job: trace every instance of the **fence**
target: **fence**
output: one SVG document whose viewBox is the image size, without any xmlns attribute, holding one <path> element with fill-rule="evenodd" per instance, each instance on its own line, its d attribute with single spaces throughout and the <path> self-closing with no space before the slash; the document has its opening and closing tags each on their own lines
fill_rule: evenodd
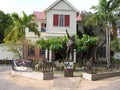
<svg viewBox="0 0 120 90">
<path fill-rule="evenodd" d="M 52 72 L 53 70 L 53 63 L 51 62 L 45 62 L 41 61 L 36 64 L 35 65 L 33 60 L 13 60 L 12 65 L 12 69 L 16 71 L 27 71 L 31 69 L 32 70 L 43 72 Z"/>
<path fill-rule="evenodd" d="M 84 72 L 91 73 L 98 73 L 105 72 L 116 71 L 120 70 L 120 60 L 118 60 L 112 59 L 111 61 L 110 68 L 107 68 L 107 62 L 100 60 L 96 61 L 88 60 L 84 60 Z"/>
</svg>

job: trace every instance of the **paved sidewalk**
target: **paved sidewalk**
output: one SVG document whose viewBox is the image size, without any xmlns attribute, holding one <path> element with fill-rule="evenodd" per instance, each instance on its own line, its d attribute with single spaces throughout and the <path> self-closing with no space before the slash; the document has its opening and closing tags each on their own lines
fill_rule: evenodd
<svg viewBox="0 0 120 90">
<path fill-rule="evenodd" d="M 81 81 L 79 85 L 79 90 L 120 90 L 120 76 L 118 76 L 116 77 L 108 78 L 100 80 L 95 81 L 91 81 L 83 79 Z"/>
<path fill-rule="evenodd" d="M 120 76 L 116 77 L 108 78 L 96 81 L 92 81 L 86 80 L 82 78 L 75 76 L 77 77 L 64 77 L 59 75 L 55 75 L 55 78 L 52 80 L 38 80 L 22 77 L 16 76 L 18 77 L 12 76 L 10 74 L 11 66 L 1 66 L 0 64 L 0 90 L 120 90 Z"/>
<path fill-rule="evenodd" d="M 58 75 L 57 74 L 53 80 L 47 80 L 41 81 L 43 80 L 37 80 L 23 77 L 15 76 L 11 76 L 10 74 L 11 66 L 0 66 L 0 90 L 78 90 L 79 85 L 80 81 L 80 77 L 70 77 L 72 78 L 65 77 Z"/>
<path fill-rule="evenodd" d="M 66 77 L 57 77 L 55 78 L 54 78 L 52 86 L 53 86 L 53 90 L 78 90 L 80 81 L 80 77 L 68 77 L 70 78 Z"/>
</svg>

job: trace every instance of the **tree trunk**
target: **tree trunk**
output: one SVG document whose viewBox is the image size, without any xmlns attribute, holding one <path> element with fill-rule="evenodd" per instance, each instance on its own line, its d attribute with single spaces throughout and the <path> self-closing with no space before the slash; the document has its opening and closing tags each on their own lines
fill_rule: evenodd
<svg viewBox="0 0 120 90">
<path fill-rule="evenodd" d="M 113 39 L 116 39 L 117 37 L 117 31 L 116 24 L 114 23 L 112 23 L 112 27 Z"/>
<path fill-rule="evenodd" d="M 107 69 L 111 68 L 110 67 L 110 63 L 111 65 L 110 60 L 110 31 L 107 25 L 106 30 L 106 53 L 107 65 Z"/>
</svg>

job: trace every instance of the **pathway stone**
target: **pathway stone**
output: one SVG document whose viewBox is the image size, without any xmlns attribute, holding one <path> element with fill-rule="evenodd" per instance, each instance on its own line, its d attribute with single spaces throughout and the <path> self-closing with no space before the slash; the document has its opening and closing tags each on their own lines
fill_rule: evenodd
<svg viewBox="0 0 120 90">
<path fill-rule="evenodd" d="M 74 90 L 78 89 L 80 81 L 80 77 L 68 77 L 70 78 L 66 77 L 59 77 L 57 78 L 58 77 L 54 78 L 53 83 L 53 85 L 54 89 L 52 90 Z"/>
</svg>

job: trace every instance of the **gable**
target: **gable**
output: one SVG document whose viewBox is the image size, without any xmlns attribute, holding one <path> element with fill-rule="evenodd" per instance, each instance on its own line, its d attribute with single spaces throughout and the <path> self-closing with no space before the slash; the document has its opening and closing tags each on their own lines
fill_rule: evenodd
<svg viewBox="0 0 120 90">
<path fill-rule="evenodd" d="M 52 9 L 57 10 L 74 10 L 63 1 L 61 1 L 61 2 L 54 6 Z"/>
<path fill-rule="evenodd" d="M 52 9 L 54 9 L 59 10 L 57 9 L 62 10 L 72 10 L 76 12 L 76 13 L 80 12 L 73 6 L 72 7 L 72 3 L 71 5 L 67 0 L 56 0 L 55 2 L 46 9 L 44 11 L 46 12 Z"/>
</svg>

